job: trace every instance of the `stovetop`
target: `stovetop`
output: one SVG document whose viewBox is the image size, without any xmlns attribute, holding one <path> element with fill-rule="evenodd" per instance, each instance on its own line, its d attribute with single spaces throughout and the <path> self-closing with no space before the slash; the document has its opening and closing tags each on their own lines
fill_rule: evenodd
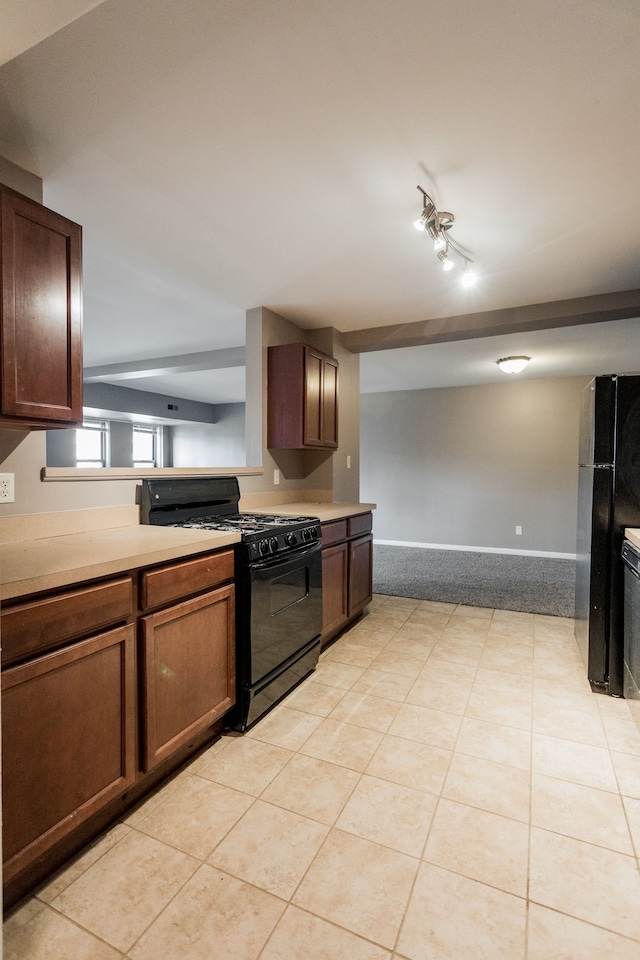
<svg viewBox="0 0 640 960">
<path fill-rule="evenodd" d="M 237 477 L 214 477 L 210 478 L 144 480 L 142 484 L 141 503 L 141 522 L 151 524 L 205 530 L 234 532 L 241 535 L 243 557 L 251 561 L 286 552 L 319 541 L 322 534 L 319 518 L 303 516 L 283 516 L 271 514 L 242 513 L 237 511 L 240 496 Z"/>
<path fill-rule="evenodd" d="M 286 528 L 294 529 L 301 526 L 319 522 L 318 518 L 303 516 L 293 517 L 276 515 L 239 513 L 228 515 L 215 515 L 195 518 L 171 525 L 201 529 L 209 529 L 233 531 L 239 531 L 242 535 L 249 534 L 270 532 L 274 527 L 279 529 Z"/>
<path fill-rule="evenodd" d="M 301 546 L 310 545 L 320 540 L 321 530 L 319 518 L 310 517 L 286 517 L 273 515 L 236 514 L 220 516 L 208 516 L 184 520 L 170 525 L 177 527 L 194 529 L 237 532 L 241 535 L 246 558 L 251 561 L 288 552 Z"/>
</svg>

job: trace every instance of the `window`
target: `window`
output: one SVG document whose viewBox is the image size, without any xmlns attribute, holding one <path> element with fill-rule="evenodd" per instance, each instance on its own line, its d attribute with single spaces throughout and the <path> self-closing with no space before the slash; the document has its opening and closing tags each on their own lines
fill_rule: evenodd
<svg viewBox="0 0 640 960">
<path fill-rule="evenodd" d="M 76 467 L 92 467 L 99 468 L 108 466 L 108 425 L 107 421 L 87 419 L 83 421 L 82 428 L 76 429 Z"/>
<path fill-rule="evenodd" d="M 133 423 L 133 466 L 140 468 L 150 468 L 162 466 L 162 427 L 149 424 Z"/>
</svg>

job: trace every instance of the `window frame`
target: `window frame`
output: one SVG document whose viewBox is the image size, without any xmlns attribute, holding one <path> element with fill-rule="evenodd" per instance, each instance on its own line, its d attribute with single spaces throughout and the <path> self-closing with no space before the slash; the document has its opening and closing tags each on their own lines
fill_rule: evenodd
<svg viewBox="0 0 640 960">
<path fill-rule="evenodd" d="M 76 429 L 76 468 L 96 469 L 109 467 L 109 456 L 110 452 L 109 435 L 109 421 L 105 419 L 95 418 L 85 418 L 82 422 L 82 426 Z M 82 431 L 91 431 L 100 434 L 100 459 L 82 458 L 78 457 L 78 434 Z"/>
<path fill-rule="evenodd" d="M 151 469 L 158 468 L 163 466 L 163 425 L 133 421 L 132 424 L 132 467 L 138 469 Z M 134 439 L 136 433 L 142 434 L 152 435 L 152 460 L 147 460 L 136 459 L 134 453 Z"/>
</svg>

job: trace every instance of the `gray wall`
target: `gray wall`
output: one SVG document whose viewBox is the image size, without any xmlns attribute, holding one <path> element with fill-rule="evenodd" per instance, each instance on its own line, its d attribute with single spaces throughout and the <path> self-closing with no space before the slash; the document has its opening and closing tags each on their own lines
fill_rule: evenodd
<svg viewBox="0 0 640 960">
<path fill-rule="evenodd" d="M 176 424 L 170 428 L 172 451 L 172 467 L 209 467 L 213 465 L 224 464 L 244 465 L 245 453 L 245 403 L 215 405 L 217 420 L 211 424 L 200 423 Z"/>
<path fill-rule="evenodd" d="M 509 381 L 501 384 L 362 395 L 361 400 L 361 499 L 378 503 L 374 532 L 376 539 L 422 543 L 575 554 L 577 495 L 577 463 L 580 393 L 590 378 L 579 377 L 539 381 Z M 522 525 L 523 535 L 515 535 L 515 525 Z"/>
</svg>

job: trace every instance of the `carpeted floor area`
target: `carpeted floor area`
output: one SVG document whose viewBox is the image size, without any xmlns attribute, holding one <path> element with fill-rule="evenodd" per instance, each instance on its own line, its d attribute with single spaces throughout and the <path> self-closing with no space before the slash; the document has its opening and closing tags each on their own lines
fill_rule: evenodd
<svg viewBox="0 0 640 960">
<path fill-rule="evenodd" d="M 566 617 L 574 617 L 575 561 L 563 559 L 405 547 L 375 544 L 373 564 L 373 590 L 379 594 Z"/>
</svg>

